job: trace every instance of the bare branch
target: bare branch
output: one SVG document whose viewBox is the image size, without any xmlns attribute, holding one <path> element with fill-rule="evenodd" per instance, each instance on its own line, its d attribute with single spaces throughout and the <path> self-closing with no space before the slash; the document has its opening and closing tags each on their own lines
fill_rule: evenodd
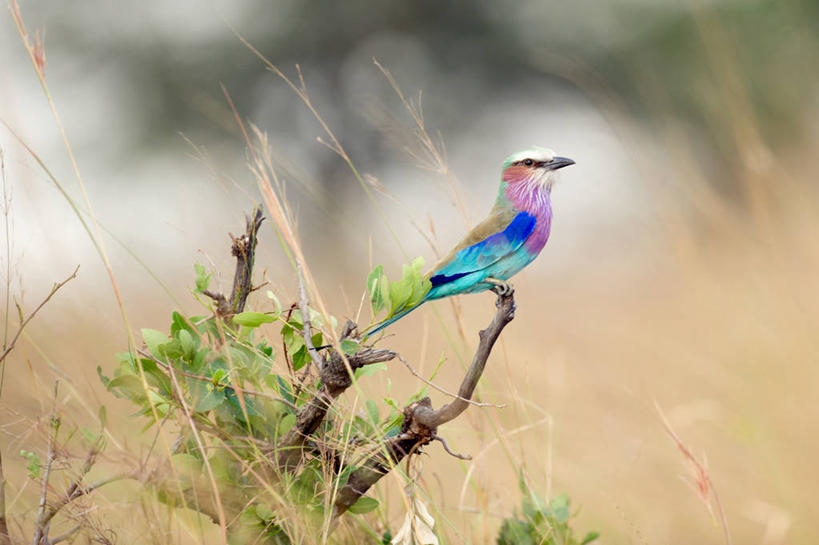
<svg viewBox="0 0 819 545">
<path fill-rule="evenodd" d="M 451 450 L 446 440 L 442 437 L 438 435 L 433 435 L 430 439 L 441 442 L 444 449 L 447 453 L 456 458 L 463 460 L 470 460 L 473 458 L 469 455 L 464 455 L 456 453 Z"/>
<path fill-rule="evenodd" d="M 457 399 L 435 411 L 422 410 L 413 416 L 418 422 L 430 429 L 435 429 L 439 426 L 456 418 L 467 409 L 468 405 L 483 371 L 491 351 L 501 332 L 514 317 L 515 306 L 514 293 L 510 288 L 505 294 L 499 295 L 496 303 L 497 311 L 489 327 L 479 333 L 480 339 L 479 345 L 472 362 L 460 386 Z"/>
<path fill-rule="evenodd" d="M 54 284 L 50 292 L 38 306 L 33 310 L 29 316 L 22 321 L 18 330 L 10 342 L 5 348 L 0 358 L 0 362 L 3 362 L 9 353 L 14 349 L 16 342 L 27 325 L 34 317 L 50 300 L 61 288 L 74 278 L 76 278 L 79 267 L 79 264 L 70 276 L 61 282 Z"/>
<path fill-rule="evenodd" d="M 232 254 L 237 260 L 231 297 L 229 303 L 232 313 L 239 313 L 243 311 L 249 294 L 253 291 L 252 280 L 252 275 L 255 257 L 255 251 L 257 243 L 257 234 L 264 217 L 260 207 L 256 207 L 251 216 L 246 216 L 246 229 L 244 234 L 238 237 L 233 237 Z"/>
<path fill-rule="evenodd" d="M 385 441 L 378 453 L 361 464 L 351 473 L 345 486 L 339 490 L 334 507 L 334 517 L 338 517 L 345 512 L 380 479 L 389 472 L 404 458 L 435 439 L 441 441 L 446 451 L 454 456 L 463 458 L 450 450 L 447 444 L 437 433 L 438 426 L 455 419 L 466 410 L 494 345 L 503 329 L 514 317 L 515 306 L 513 290 L 509 289 L 498 295 L 496 303 L 497 311 L 488 328 L 480 332 L 480 341 L 472 362 L 462 382 L 455 400 L 437 410 L 432 409 L 430 398 L 424 398 L 405 407 L 401 434 Z"/>
<path fill-rule="evenodd" d="M 81 525 L 78 524 L 71 529 L 62 534 L 59 535 L 49 540 L 49 545 L 54 545 L 61 542 L 69 539 L 81 529 Z"/>
<path fill-rule="evenodd" d="M 202 293 L 211 299 L 216 303 L 216 313 L 224 318 L 243 311 L 248 297 L 253 290 L 252 277 L 258 231 L 264 218 L 260 208 L 256 207 L 253 211 L 251 216 L 246 216 L 246 229 L 244 234 L 237 236 L 230 235 L 232 241 L 231 252 L 236 259 L 236 266 L 231 294 L 229 298 L 223 294 L 208 290 L 202 290 Z"/>
</svg>

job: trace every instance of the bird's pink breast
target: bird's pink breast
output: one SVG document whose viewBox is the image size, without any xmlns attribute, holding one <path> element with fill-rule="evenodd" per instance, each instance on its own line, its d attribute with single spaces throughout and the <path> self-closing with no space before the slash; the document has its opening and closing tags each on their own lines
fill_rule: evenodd
<svg viewBox="0 0 819 545">
<path fill-rule="evenodd" d="M 533 215 L 536 219 L 535 228 L 523 245 L 530 254 L 537 255 L 543 248 L 548 240 L 552 218 L 552 213 L 549 190 L 538 183 L 529 176 L 523 177 L 524 172 L 516 172 L 514 166 L 504 171 L 504 181 L 508 182 L 505 189 L 506 197 L 515 208 Z"/>
</svg>

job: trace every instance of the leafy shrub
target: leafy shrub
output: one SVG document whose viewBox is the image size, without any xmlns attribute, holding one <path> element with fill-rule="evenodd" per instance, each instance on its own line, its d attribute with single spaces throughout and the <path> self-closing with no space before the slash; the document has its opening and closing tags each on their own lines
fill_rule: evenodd
<svg viewBox="0 0 819 545">
<path fill-rule="evenodd" d="M 523 476 L 520 477 L 519 484 L 523 497 L 520 516 L 516 513 L 514 517 L 504 519 L 496 541 L 497 545 L 585 545 L 594 541 L 600 536 L 597 532 L 589 532 L 579 541 L 569 523 L 574 515 L 570 509 L 570 501 L 566 493 L 557 496 L 547 503 L 535 492 L 531 490 Z"/>
</svg>

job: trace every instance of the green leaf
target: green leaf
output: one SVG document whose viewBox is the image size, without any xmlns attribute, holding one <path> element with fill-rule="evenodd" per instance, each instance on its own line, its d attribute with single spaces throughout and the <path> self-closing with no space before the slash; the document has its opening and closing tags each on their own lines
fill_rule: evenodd
<svg viewBox="0 0 819 545">
<path fill-rule="evenodd" d="M 224 379 L 228 378 L 229 374 L 225 369 L 217 368 L 213 373 L 211 379 L 213 384 L 215 385 L 224 387 L 229 381 L 224 381 Z"/>
<path fill-rule="evenodd" d="M 360 367 L 356 369 L 354 375 L 355 379 L 361 379 L 359 378 L 370 376 L 376 373 L 387 369 L 386 363 L 382 362 L 378 362 Z"/>
<path fill-rule="evenodd" d="M 28 460 L 27 470 L 28 474 L 31 479 L 36 479 L 40 477 L 41 462 L 39 457 L 36 453 L 25 450 L 21 450 L 20 455 Z"/>
<path fill-rule="evenodd" d="M 284 399 L 290 403 L 294 403 L 295 399 L 290 385 L 280 377 L 282 376 L 276 375 L 278 386 L 278 392 Z"/>
<path fill-rule="evenodd" d="M 255 512 L 259 519 L 266 523 L 270 523 L 274 516 L 274 514 L 270 507 L 264 504 L 256 504 L 255 507 Z"/>
<path fill-rule="evenodd" d="M 99 364 L 97 367 L 97 373 L 101 381 L 106 388 L 111 379 L 103 374 L 102 369 L 102 368 Z"/>
<path fill-rule="evenodd" d="M 345 339 L 341 341 L 341 347 L 343 352 L 347 355 L 352 355 L 361 349 L 361 344 L 349 339 Z"/>
<path fill-rule="evenodd" d="M 101 405 L 98 410 L 98 416 L 100 423 L 101 430 L 105 428 L 107 423 L 107 409 L 105 405 Z"/>
<path fill-rule="evenodd" d="M 580 545 L 586 545 L 596 540 L 600 535 L 600 533 L 595 531 L 592 531 L 586 534 L 586 535 L 580 543 Z"/>
<path fill-rule="evenodd" d="M 567 494 L 560 494 L 550 501 L 550 509 L 554 519 L 561 523 L 567 523 L 570 517 L 569 500 Z"/>
<path fill-rule="evenodd" d="M 370 298 L 372 310 L 374 316 L 381 312 L 384 308 L 386 304 L 386 298 L 385 293 L 388 293 L 388 279 L 383 273 L 383 266 L 378 264 L 368 276 L 367 281 L 367 288 Z"/>
<path fill-rule="evenodd" d="M 390 310 L 390 316 L 398 313 L 405 307 L 412 294 L 412 288 L 410 284 L 403 279 L 400 281 L 391 283 L 389 288 Z"/>
<path fill-rule="evenodd" d="M 283 435 L 289 431 L 293 426 L 296 422 L 296 415 L 291 413 L 286 415 L 279 421 L 278 430 L 279 435 Z"/>
<path fill-rule="evenodd" d="M 225 399 L 225 395 L 223 391 L 219 390 L 213 390 L 208 392 L 197 400 L 193 410 L 196 412 L 206 412 L 217 408 Z"/>
<path fill-rule="evenodd" d="M 299 350 L 292 354 L 291 358 L 293 363 L 293 369 L 297 371 L 303 368 L 310 360 L 310 358 L 306 347 L 303 343 Z"/>
<path fill-rule="evenodd" d="M 378 407 L 375 401 L 371 399 L 367 399 L 365 403 L 368 415 L 370 419 L 373 424 L 377 424 L 379 420 L 379 412 Z"/>
<path fill-rule="evenodd" d="M 137 403 L 141 403 L 145 401 L 145 390 L 139 377 L 133 374 L 125 374 L 114 378 L 107 384 L 107 388 L 110 392 L 117 388 L 121 395 L 126 397 Z"/>
<path fill-rule="evenodd" d="M 196 286 L 195 292 L 201 293 L 208 288 L 211 277 L 211 274 L 207 274 L 206 270 L 204 266 L 198 263 L 194 264 L 196 276 L 195 282 Z"/>
<path fill-rule="evenodd" d="M 233 317 L 234 323 L 251 328 L 257 327 L 264 323 L 272 323 L 277 319 L 273 316 L 259 312 L 248 311 L 237 314 Z"/>
<path fill-rule="evenodd" d="M 349 508 L 349 512 L 356 514 L 363 514 L 368 513 L 374 510 L 379 506 L 379 502 L 375 499 L 367 496 L 362 496 L 351 506 Z"/>
<path fill-rule="evenodd" d="M 168 343 L 170 340 L 167 335 L 159 331 L 153 329 L 143 328 L 141 331 L 142 336 L 150 352 L 156 357 L 161 357 L 161 349 L 162 345 Z"/>
<path fill-rule="evenodd" d="M 188 331 L 182 328 L 176 335 L 181 347 L 184 356 L 186 360 L 191 360 L 195 355 L 195 351 L 197 347 L 193 335 Z"/>
</svg>

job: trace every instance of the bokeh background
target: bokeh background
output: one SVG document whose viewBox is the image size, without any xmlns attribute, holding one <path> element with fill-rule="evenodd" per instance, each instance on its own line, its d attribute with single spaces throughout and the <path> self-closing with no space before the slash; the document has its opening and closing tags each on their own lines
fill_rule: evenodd
<svg viewBox="0 0 819 545">
<path fill-rule="evenodd" d="M 163 328 L 173 308 L 199 311 L 190 291 L 195 261 L 212 267 L 223 287 L 231 281 L 228 231 L 240 232 L 243 213 L 260 200 L 245 162 L 245 146 L 221 86 L 227 90 L 240 115 L 267 132 L 294 211 L 307 257 L 325 300 L 337 317 L 356 316 L 367 272 L 379 262 L 394 277 L 407 260 L 421 254 L 431 262 L 489 209 L 504 156 L 536 143 L 577 160 L 553 191 L 555 219 L 551 240 L 541 257 L 515 280 L 519 309 L 486 373 L 480 395 L 507 408 L 474 410 L 445 429 L 453 448 L 476 455 L 470 486 L 461 486 L 471 466 L 430 447 L 422 480 L 450 542 L 492 543 L 498 523 L 518 503 L 517 470 L 522 466 L 543 495 L 567 492 L 581 509 L 577 526 L 602 531 L 601 543 L 722 543 L 725 537 L 690 484 L 689 466 L 663 427 L 655 401 L 690 449 L 708 465 L 735 543 L 816 543 L 819 356 L 819 187 L 819 4 L 810 0 L 547 2 L 347 2 L 274 0 L 233 2 L 23 2 L 21 8 L 27 26 L 45 31 L 46 78 L 83 176 L 133 326 Z M 145 448 L 127 406 L 103 391 L 95 369 L 110 367 L 128 340 L 104 267 L 68 204 L 9 130 L 1 127 L 11 260 L 3 253 L 4 296 L 29 311 L 52 285 L 80 264 L 80 274 L 34 321 L 6 365 L 0 408 L 0 446 L 9 479 L 10 513 L 33 517 L 35 496 L 18 449 L 43 443 L 41 424 L 55 376 L 69 384 L 62 402 L 81 421 L 106 403 L 125 450 Z M 82 197 L 56 126 L 10 15 L 0 17 L 0 116 L 37 154 L 79 203 Z M 429 305 L 391 328 L 390 344 L 428 374 L 442 355 L 448 359 L 435 381 L 452 388 L 493 307 L 491 294 Z M 375 192 L 371 201 L 340 158 L 316 140 L 327 135 L 298 97 L 241 43 L 239 33 L 292 78 L 299 64 L 313 103 Z M 295 300 L 294 276 L 271 229 L 263 231 L 258 265 L 282 302 Z M 391 73 L 408 99 L 422 103 L 426 130 L 445 145 L 446 168 L 414 156 L 420 145 L 412 119 L 373 58 Z M 140 522 L 116 494 L 101 501 L 104 514 L 127 544 L 141 542 Z M 405 368 L 394 366 L 369 386 L 408 395 L 420 386 Z M 394 532 L 404 517 L 397 502 L 392 511 Z"/>
</svg>

